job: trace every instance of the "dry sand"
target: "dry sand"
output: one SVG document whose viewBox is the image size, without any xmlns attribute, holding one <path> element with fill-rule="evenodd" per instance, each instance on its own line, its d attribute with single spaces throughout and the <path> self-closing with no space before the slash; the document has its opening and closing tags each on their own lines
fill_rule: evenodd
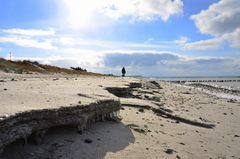
<svg viewBox="0 0 240 159">
<path fill-rule="evenodd" d="M 122 104 L 120 114 L 123 120 L 118 123 L 109 121 L 99 122 L 89 125 L 86 131 L 81 135 L 77 133 L 75 128 L 71 127 L 60 127 L 49 130 L 45 136 L 43 142 L 37 145 L 34 144 L 30 141 L 26 144 L 21 140 L 7 147 L 1 157 L 4 159 L 9 158 L 13 159 L 18 158 L 49 158 L 53 159 L 58 158 L 68 159 L 91 158 L 137 158 L 135 159 L 155 158 L 240 158 L 240 105 L 239 101 L 233 102 L 227 99 L 223 99 L 192 89 L 181 87 L 171 83 L 163 82 L 158 82 L 162 88 L 158 88 L 157 85 L 143 80 L 131 78 L 99 77 L 68 77 L 68 81 L 64 76 L 56 77 L 37 77 L 33 78 L 24 76 L 25 75 L 14 77 L 18 81 L 11 81 L 14 75 L 2 75 L 0 79 L 7 82 L 0 82 L 0 111 L 1 115 L 32 109 L 39 109 L 39 107 L 52 107 L 65 106 L 78 103 L 80 101 L 85 104 L 98 100 L 117 97 L 105 90 L 104 87 L 127 87 L 126 85 L 132 82 L 143 82 L 143 88 L 133 88 L 131 96 L 119 98 Z M 213 124 L 216 127 L 210 128 L 201 127 L 176 119 L 171 119 L 172 116 L 177 116 L 187 120 L 197 123 Z M 162 110 L 165 114 L 158 114 L 154 113 L 153 109 Z M 86 95 L 81 97 L 77 96 L 78 93 Z"/>
</svg>

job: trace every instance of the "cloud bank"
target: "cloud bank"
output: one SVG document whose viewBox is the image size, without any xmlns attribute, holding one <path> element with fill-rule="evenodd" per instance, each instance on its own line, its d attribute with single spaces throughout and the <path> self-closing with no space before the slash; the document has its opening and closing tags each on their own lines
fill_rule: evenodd
<svg viewBox="0 0 240 159">
<path fill-rule="evenodd" d="M 55 35 L 55 30 L 53 29 L 46 30 L 36 29 L 26 29 L 13 28 L 9 29 L 3 29 L 0 31 L 6 35 L 1 35 L 0 33 L 0 43 L 7 43 L 14 44 L 18 46 L 29 48 L 34 48 L 50 50 L 58 48 L 57 47 L 52 45 L 51 41 L 49 41 L 49 36 L 51 36 Z"/>
<path fill-rule="evenodd" d="M 195 22 L 196 26 L 197 26 L 201 33 L 213 35 L 220 35 L 233 32 L 238 28 L 240 27 L 239 14 L 240 16 L 240 1 L 238 0 L 221 0 L 213 4 L 206 10 L 201 11 L 199 14 L 193 15 L 191 17 Z"/>
<path fill-rule="evenodd" d="M 188 43 L 189 38 L 185 37 L 181 37 L 177 40 L 164 42 L 153 42 L 151 39 L 150 42 L 136 43 L 126 42 L 108 41 L 88 40 L 82 39 L 73 35 L 69 35 L 59 34 L 53 30 L 20 29 L 12 28 L 13 29 L 2 30 L 5 36 L 0 37 L 0 43 L 8 43 L 27 48 L 31 48 L 43 50 L 47 50 L 48 53 L 41 55 L 41 58 L 32 56 L 28 57 L 13 57 L 16 59 L 25 59 L 36 60 L 46 64 L 56 65 L 62 67 L 79 66 L 91 71 L 103 73 L 110 73 L 118 75 L 120 73 L 121 67 L 126 66 L 128 75 L 160 76 L 187 76 L 200 75 L 204 76 L 215 75 L 233 75 L 240 74 L 240 59 L 235 59 L 223 57 L 207 57 L 199 56 L 191 57 L 182 55 L 176 51 L 158 51 L 161 50 L 169 50 L 169 46 L 173 47 L 178 45 L 182 45 L 188 49 L 193 49 L 195 48 L 202 49 L 202 45 L 209 49 L 214 49 L 219 47 L 218 43 L 221 42 L 218 38 L 208 39 L 210 40 L 204 40 L 193 43 Z M 231 36 L 231 34 L 226 34 L 223 36 Z M 238 45 L 237 41 L 238 37 L 236 40 L 236 45 Z"/>
<path fill-rule="evenodd" d="M 131 74 L 139 75 L 152 76 L 195 76 L 208 76 L 231 75 L 235 75 L 240 73 L 240 70 L 237 70 L 237 68 L 240 68 L 240 60 L 218 57 L 220 58 L 212 57 L 199 57 L 191 58 L 187 56 L 180 56 L 179 54 L 167 52 L 166 53 L 162 52 L 154 52 L 154 53 L 146 51 L 145 53 L 138 53 L 133 51 L 132 54 L 125 54 L 124 52 L 119 54 L 114 53 L 112 54 L 106 54 L 104 57 L 104 66 L 109 67 L 114 67 L 119 69 L 123 66 L 126 66 L 129 70 Z"/>
<path fill-rule="evenodd" d="M 116 18 L 129 17 L 134 21 L 136 20 L 145 21 L 149 21 L 154 19 L 155 18 L 160 18 L 164 21 L 168 20 L 170 16 L 175 15 L 182 13 L 183 3 L 181 0 L 129 0 L 120 0 L 122 1 L 114 0 L 109 0 L 106 5 L 106 6 L 103 7 L 101 12 L 105 15 L 112 18 Z"/>
<path fill-rule="evenodd" d="M 41 29 L 23 29 L 17 28 L 14 28 L 10 29 L 3 29 L 2 32 L 9 34 L 15 35 L 30 36 L 50 36 L 55 34 L 56 33 L 54 29 L 43 30 Z"/>
<path fill-rule="evenodd" d="M 209 6 L 208 10 L 203 10 L 199 13 L 191 16 L 191 18 L 195 23 L 197 27 L 202 34 L 208 34 L 214 37 L 211 39 L 198 41 L 190 43 L 186 43 L 184 46 L 185 49 L 207 50 L 210 49 L 217 49 L 221 48 L 224 42 L 226 41 L 230 43 L 230 47 L 235 48 L 240 48 L 240 23 L 239 19 L 240 11 L 240 1 L 238 0 L 221 0 Z"/>
<path fill-rule="evenodd" d="M 87 52 L 80 54 L 74 55 L 74 53 L 70 54 L 63 54 L 60 56 L 54 56 L 43 58 L 28 58 L 27 59 L 40 61 L 42 63 L 60 66 L 63 67 L 79 66 L 88 70 L 101 73 L 120 75 L 121 73 L 121 69 L 124 65 L 128 75 L 156 76 L 217 76 L 226 75 L 233 76 L 240 73 L 240 60 L 238 59 L 227 58 L 219 57 L 196 57 L 194 58 L 186 56 L 182 56 L 176 53 L 171 52 L 153 51 L 145 51 L 131 50 L 125 51 L 113 50 L 111 51 L 109 50 L 105 52 L 93 52 L 89 53 Z M 22 59 L 26 59 L 26 58 L 22 57 Z"/>
<path fill-rule="evenodd" d="M 98 27 L 104 25 L 104 23 L 109 24 L 109 21 L 119 19 L 126 18 L 129 22 L 142 21 L 151 21 L 159 18 L 166 22 L 171 16 L 181 14 L 183 9 L 183 4 L 182 0 L 87 0 L 89 1 L 83 0 L 62 0 L 63 6 L 62 4 L 63 12 L 61 18 L 65 18 L 73 28 L 83 28 L 87 27 L 89 30 L 89 27 L 98 26 Z"/>
</svg>

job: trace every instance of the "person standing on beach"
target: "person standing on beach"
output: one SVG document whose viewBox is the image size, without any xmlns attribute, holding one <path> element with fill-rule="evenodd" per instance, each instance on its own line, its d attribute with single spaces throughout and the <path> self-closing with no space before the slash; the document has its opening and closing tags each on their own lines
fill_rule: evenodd
<svg viewBox="0 0 240 159">
<path fill-rule="evenodd" d="M 124 66 L 122 69 L 122 77 L 125 77 L 126 71 Z"/>
</svg>

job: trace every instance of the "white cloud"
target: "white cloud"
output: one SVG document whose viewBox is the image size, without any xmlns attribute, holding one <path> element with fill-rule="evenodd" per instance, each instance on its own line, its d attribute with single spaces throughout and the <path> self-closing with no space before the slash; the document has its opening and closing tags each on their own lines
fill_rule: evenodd
<svg viewBox="0 0 240 159">
<path fill-rule="evenodd" d="M 59 36 L 54 39 L 51 41 L 57 44 L 62 45 L 62 47 L 72 47 L 76 48 L 77 47 L 86 48 L 90 48 L 94 50 L 97 49 L 101 49 L 99 50 L 106 49 L 130 49 L 136 48 L 137 49 L 144 49 L 142 48 L 148 49 L 167 48 L 171 47 L 171 43 L 173 44 L 173 42 L 158 42 L 151 41 L 145 42 L 147 41 L 136 43 L 138 42 L 131 42 L 117 41 L 113 41 L 95 40 L 84 39 L 77 37 L 76 37 L 69 35 L 64 35 L 60 36 L 59 38 Z"/>
<path fill-rule="evenodd" d="M 0 43 L 12 43 L 16 45 L 29 48 L 50 49 L 55 49 L 59 50 L 59 51 L 68 49 L 93 50 L 117 50 L 121 49 L 122 50 L 137 49 L 141 50 L 142 49 L 156 49 L 169 48 L 173 46 L 171 45 L 175 45 L 175 41 L 151 41 L 135 42 L 115 41 L 95 40 L 87 39 L 83 39 L 73 34 L 60 34 L 54 31 L 54 35 L 46 32 L 41 33 L 41 31 L 37 32 L 30 32 L 34 29 L 24 30 L 26 29 L 5 29 L 4 32 L 8 34 L 0 37 Z M 184 38 L 180 40 L 184 40 Z M 52 36 L 47 36 L 50 35 Z"/>
<path fill-rule="evenodd" d="M 221 48 L 221 44 L 225 41 L 229 42 L 231 47 L 239 48 L 240 46 L 240 35 L 239 37 L 240 31 L 240 23 L 239 19 L 240 11 L 240 1 L 238 0 L 221 0 L 209 6 L 208 10 L 203 10 L 199 13 L 195 15 L 192 15 L 191 18 L 195 23 L 200 32 L 204 34 L 209 34 L 213 36 L 213 38 L 212 39 L 191 43 L 186 45 L 185 48 L 195 49 L 204 48 L 208 49 L 206 48 L 214 49 Z"/>
<path fill-rule="evenodd" d="M 181 36 L 179 39 L 174 41 L 175 43 L 181 45 L 186 44 L 189 40 L 189 38 L 184 36 Z"/>
<path fill-rule="evenodd" d="M 8 34 L 7 35 L 0 37 L 0 43 L 12 43 L 19 46 L 29 48 L 48 49 L 57 49 L 57 47 L 52 45 L 52 42 L 50 37 L 48 36 L 54 36 L 56 32 L 55 31 L 54 29 L 43 30 L 41 29 L 24 29 L 16 28 L 13 28 L 9 29 L 3 29 L 2 32 L 6 34 Z"/>
<path fill-rule="evenodd" d="M 47 49 L 55 49 L 57 48 L 50 43 L 51 42 L 45 41 L 38 41 L 33 39 L 21 37 L 0 37 L 0 43 L 11 43 L 15 44 L 19 46 L 32 48 Z"/>
<path fill-rule="evenodd" d="M 231 47 L 238 48 L 240 48 L 240 27 L 238 28 L 233 32 L 228 34 L 224 34 L 223 37 L 223 39 L 227 40 L 231 43 Z"/>
<path fill-rule="evenodd" d="M 196 42 L 186 43 L 183 44 L 183 48 L 187 50 L 204 50 L 217 49 L 221 48 L 221 44 L 224 40 L 221 38 L 212 38 L 214 39 L 202 40 Z"/>
<path fill-rule="evenodd" d="M 102 23 L 106 23 L 110 19 L 117 19 L 125 17 L 130 18 L 130 21 L 148 21 L 153 20 L 160 17 L 163 21 L 167 21 L 170 16 L 177 15 L 182 13 L 183 5 L 182 0 L 87 0 L 89 1 L 83 0 L 62 0 L 63 4 L 63 11 L 60 17 L 60 21 L 65 17 L 67 20 L 68 24 L 74 28 L 90 28 L 100 26 L 105 24 Z"/>
<path fill-rule="evenodd" d="M 120 0 L 122 1 L 116 0 L 111 0 L 102 10 L 103 14 L 112 18 L 130 17 L 134 20 L 138 20 L 147 21 L 152 20 L 157 17 L 157 18 L 161 18 L 164 21 L 168 21 L 169 17 L 173 15 L 182 13 L 183 3 L 181 0 Z"/>
<path fill-rule="evenodd" d="M 193 15 L 191 17 L 195 22 L 196 25 L 199 29 L 201 33 L 204 33 L 212 35 L 220 35 L 233 32 L 234 30 L 240 27 L 239 14 L 240 16 L 240 1 L 238 0 L 221 0 L 213 4 L 206 10 L 201 11 L 199 14 Z"/>
<path fill-rule="evenodd" d="M 36 29 L 24 29 L 16 28 L 12 28 L 10 29 L 3 29 L 2 32 L 9 34 L 17 35 L 30 36 L 48 36 L 53 35 L 55 34 L 55 30 L 53 29 L 46 30 Z"/>
</svg>

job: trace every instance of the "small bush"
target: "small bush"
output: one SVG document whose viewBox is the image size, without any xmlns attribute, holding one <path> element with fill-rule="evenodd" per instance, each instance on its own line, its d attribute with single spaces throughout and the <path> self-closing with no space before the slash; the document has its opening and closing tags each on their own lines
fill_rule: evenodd
<svg viewBox="0 0 240 159">
<path fill-rule="evenodd" d="M 80 68 L 82 67 L 69 67 L 74 70 L 79 71 L 87 72 L 87 70 L 85 69 Z"/>
</svg>

